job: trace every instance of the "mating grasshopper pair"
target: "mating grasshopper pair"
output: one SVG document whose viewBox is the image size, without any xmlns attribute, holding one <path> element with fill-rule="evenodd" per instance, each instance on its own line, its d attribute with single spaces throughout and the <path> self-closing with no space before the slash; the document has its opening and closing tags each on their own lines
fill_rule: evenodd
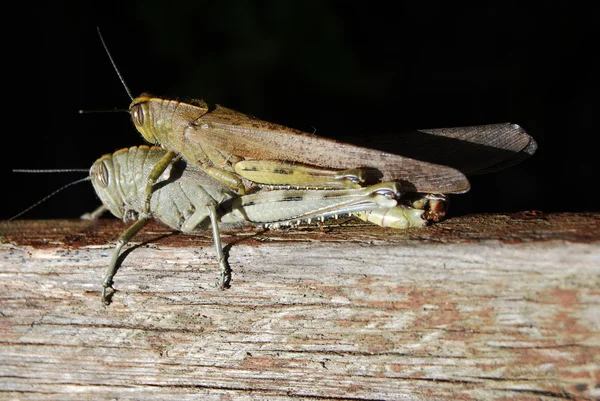
<svg viewBox="0 0 600 401">
<path fill-rule="evenodd" d="M 349 214 L 385 227 L 405 228 L 422 226 L 442 219 L 446 212 L 446 194 L 464 193 L 470 189 L 469 181 L 460 170 L 440 164 L 432 163 L 377 150 L 334 141 L 261 120 L 218 105 L 212 107 L 200 100 L 181 102 L 143 94 L 135 99 L 121 78 L 132 101 L 129 110 L 133 123 L 145 140 L 160 147 L 132 147 L 101 158 L 91 167 L 90 176 L 97 193 L 106 208 L 119 218 L 136 221 L 119 238 L 103 283 L 102 300 L 106 303 L 106 289 L 110 287 L 121 248 L 153 217 L 173 228 L 187 233 L 210 222 L 221 270 L 220 288 L 228 287 L 230 280 L 230 269 L 224 256 L 219 235 L 219 222 L 228 223 L 251 222 L 274 227 Z M 494 170 L 535 153 L 536 142 L 516 124 L 496 124 L 482 126 L 422 131 L 405 144 L 409 148 L 424 138 L 448 140 L 455 149 L 448 148 L 449 154 L 460 154 L 462 143 L 500 150 L 501 157 L 489 157 L 474 166 L 475 170 Z"/>
<path fill-rule="evenodd" d="M 106 289 L 110 287 L 115 273 L 118 257 L 124 245 L 153 218 L 176 230 L 190 232 L 199 227 L 211 226 L 221 273 L 220 288 L 228 287 L 231 278 L 229 266 L 223 252 L 219 232 L 219 223 L 235 223 L 248 222 L 277 228 L 281 225 L 294 225 L 349 214 L 381 226 L 398 228 L 419 227 L 443 219 L 447 206 L 445 194 L 408 191 L 402 188 L 414 185 L 409 175 L 405 181 L 372 182 L 367 178 L 374 168 L 366 161 L 359 165 L 367 167 L 344 170 L 333 170 L 281 161 L 270 161 L 247 159 L 232 163 L 228 169 L 220 170 L 213 165 L 205 166 L 190 162 L 161 147 L 140 146 L 121 150 L 101 158 L 91 167 L 90 176 L 95 190 L 105 207 L 124 221 L 136 221 L 119 237 L 103 282 L 102 301 L 107 304 Z M 535 142 L 519 127 L 510 123 L 486 126 L 451 129 L 453 133 L 495 133 L 497 138 L 528 140 L 521 152 L 513 152 L 513 159 L 535 152 Z M 407 158 L 407 165 L 427 170 L 428 166 L 454 171 L 457 183 L 465 177 L 460 171 Z M 377 151 L 345 144 L 339 144 L 353 149 L 356 153 Z M 375 171 L 380 177 L 396 172 Z M 381 157 L 400 158 L 379 151 Z M 444 134 L 444 130 L 431 130 L 436 135 Z M 232 177 L 243 186 L 222 177 Z"/>
</svg>

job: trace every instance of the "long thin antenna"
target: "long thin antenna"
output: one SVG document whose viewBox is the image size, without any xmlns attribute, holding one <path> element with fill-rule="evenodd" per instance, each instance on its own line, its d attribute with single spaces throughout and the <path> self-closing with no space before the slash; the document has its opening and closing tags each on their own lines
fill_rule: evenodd
<svg viewBox="0 0 600 401">
<path fill-rule="evenodd" d="M 89 177 L 85 177 L 85 178 L 77 180 L 68 184 L 67 184 L 60 188 L 56 190 L 39 201 L 17 214 L 6 220 L 9 221 L 14 220 L 32 209 L 36 207 L 53 196 L 65 189 L 76 184 L 78 184 L 85 181 L 89 181 L 92 179 Z"/>
<path fill-rule="evenodd" d="M 57 173 L 78 172 L 89 172 L 89 169 L 13 169 L 12 172 L 15 173 Z"/>
<path fill-rule="evenodd" d="M 100 110 L 84 110 L 80 109 L 79 112 L 79 114 L 85 114 L 104 113 L 123 112 L 128 113 L 129 115 L 129 110 L 123 109 Z"/>
<path fill-rule="evenodd" d="M 100 27 L 97 27 L 98 34 L 102 43 L 103 46 L 108 56 L 113 67 L 119 78 L 127 93 L 131 100 L 135 99 L 134 98 L 131 92 L 125 82 L 111 55 L 100 31 Z"/>
</svg>

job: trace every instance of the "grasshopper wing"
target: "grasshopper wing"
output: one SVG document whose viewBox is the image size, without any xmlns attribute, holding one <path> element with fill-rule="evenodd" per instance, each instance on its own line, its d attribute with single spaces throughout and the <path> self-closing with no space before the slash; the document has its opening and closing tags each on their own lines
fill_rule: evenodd
<svg viewBox="0 0 600 401">
<path fill-rule="evenodd" d="M 228 153 L 248 159 L 267 160 L 279 160 L 335 169 L 365 168 L 376 171 L 381 181 L 398 181 L 403 190 L 432 193 L 462 193 L 468 191 L 470 187 L 468 179 L 459 171 L 453 168 L 369 148 L 356 146 L 309 134 L 283 126 L 259 120 L 219 105 L 193 122 L 194 130 L 187 130 L 187 142 L 201 141 Z"/>
<path fill-rule="evenodd" d="M 488 173 L 509 167 L 520 162 L 534 154 L 537 148 L 537 143 L 526 131 L 517 124 L 507 123 L 450 128 L 417 130 L 399 134 L 395 137 L 367 138 L 376 143 L 380 143 L 392 152 L 400 149 L 405 156 L 425 161 L 434 162 L 453 167 L 468 175 Z M 364 141 L 364 145 L 368 146 L 368 142 Z"/>
</svg>

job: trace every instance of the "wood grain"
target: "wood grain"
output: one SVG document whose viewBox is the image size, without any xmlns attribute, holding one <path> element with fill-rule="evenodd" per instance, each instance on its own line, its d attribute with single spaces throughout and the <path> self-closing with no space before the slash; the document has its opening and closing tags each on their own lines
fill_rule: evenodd
<svg viewBox="0 0 600 401">
<path fill-rule="evenodd" d="M 453 218 L 428 228 L 399 231 L 350 222 L 278 232 L 249 228 L 223 233 L 233 272 L 232 288 L 223 292 L 215 289 L 218 273 L 210 231 L 191 236 L 175 234 L 157 224 L 151 224 L 135 240 L 135 246 L 127 252 L 114 282 L 116 291 L 108 308 L 100 304 L 99 289 L 115 240 L 125 226 L 116 220 L 84 221 L 18 221 L 0 224 L 0 269 L 0 399 L 155 400 L 232 399 L 292 400 L 302 399 L 351 400 L 575 400 L 600 399 L 600 214 L 524 214 L 515 215 L 475 215 Z"/>
</svg>

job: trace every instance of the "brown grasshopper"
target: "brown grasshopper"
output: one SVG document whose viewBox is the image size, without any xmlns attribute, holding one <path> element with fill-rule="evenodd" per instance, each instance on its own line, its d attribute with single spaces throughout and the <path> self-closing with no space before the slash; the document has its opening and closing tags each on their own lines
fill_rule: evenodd
<svg viewBox="0 0 600 401">
<path fill-rule="evenodd" d="M 89 178 L 104 207 L 126 222 L 135 221 L 118 239 L 102 283 L 102 301 L 107 304 L 106 289 L 111 287 L 121 249 L 153 218 L 174 229 L 188 234 L 199 227 L 211 227 L 222 276 L 221 285 L 230 283 L 230 270 L 224 255 L 220 238 L 219 222 L 240 224 L 247 222 L 278 227 L 282 225 L 296 225 L 303 221 L 322 220 L 346 214 L 353 214 L 366 221 L 385 226 L 403 228 L 426 225 L 428 221 L 426 217 L 444 211 L 444 199 L 424 196 L 403 197 L 396 182 L 381 183 L 361 188 L 313 190 L 281 190 L 261 191 L 248 195 L 239 196 L 231 188 L 210 176 L 198 167 L 187 163 L 182 159 L 171 162 L 153 186 L 148 208 L 146 208 L 145 179 L 167 152 L 164 148 L 140 146 L 121 150 L 101 157 L 91 166 Z"/>
<path fill-rule="evenodd" d="M 202 100 L 181 101 L 152 96 L 146 93 L 134 98 L 117 68 L 98 29 L 99 35 L 106 52 L 125 89 L 132 101 L 128 109 L 135 127 L 149 143 L 162 146 L 168 151 L 149 176 L 146 191 L 148 198 L 153 183 L 175 157 L 182 156 L 189 163 L 197 165 L 210 176 L 232 188 L 237 193 L 243 195 L 257 185 L 331 189 L 360 187 L 373 182 L 397 181 L 404 192 L 454 194 L 467 192 L 470 188 L 469 181 L 461 171 L 441 164 L 428 162 L 369 148 L 339 142 L 266 121 L 217 105 L 212 106 Z M 517 124 L 505 123 L 479 126 L 429 130 L 421 130 L 422 136 L 438 136 L 481 145 L 489 145 L 512 153 L 530 155 L 536 151 L 535 141 Z"/>
<path fill-rule="evenodd" d="M 432 163 L 382 151 L 339 142 L 259 119 L 218 105 L 210 106 L 202 100 L 181 101 L 152 96 L 146 93 L 134 98 L 124 82 L 100 34 L 101 40 L 113 66 L 132 101 L 128 109 L 135 127 L 149 143 L 162 146 L 168 151 L 148 177 L 146 195 L 150 197 L 150 189 L 157 178 L 175 157 L 182 156 L 187 162 L 198 166 L 210 176 L 225 184 L 241 195 L 250 192 L 257 185 L 330 189 L 359 187 L 376 182 L 396 181 L 404 192 L 454 194 L 467 192 L 471 186 L 462 171 L 440 164 Z M 479 126 L 429 130 L 421 130 L 421 136 L 441 137 L 474 144 L 490 146 L 516 154 L 532 155 L 537 147 L 534 140 L 517 124 L 505 123 Z M 450 153 L 455 153 L 457 149 L 449 149 Z"/>
</svg>

